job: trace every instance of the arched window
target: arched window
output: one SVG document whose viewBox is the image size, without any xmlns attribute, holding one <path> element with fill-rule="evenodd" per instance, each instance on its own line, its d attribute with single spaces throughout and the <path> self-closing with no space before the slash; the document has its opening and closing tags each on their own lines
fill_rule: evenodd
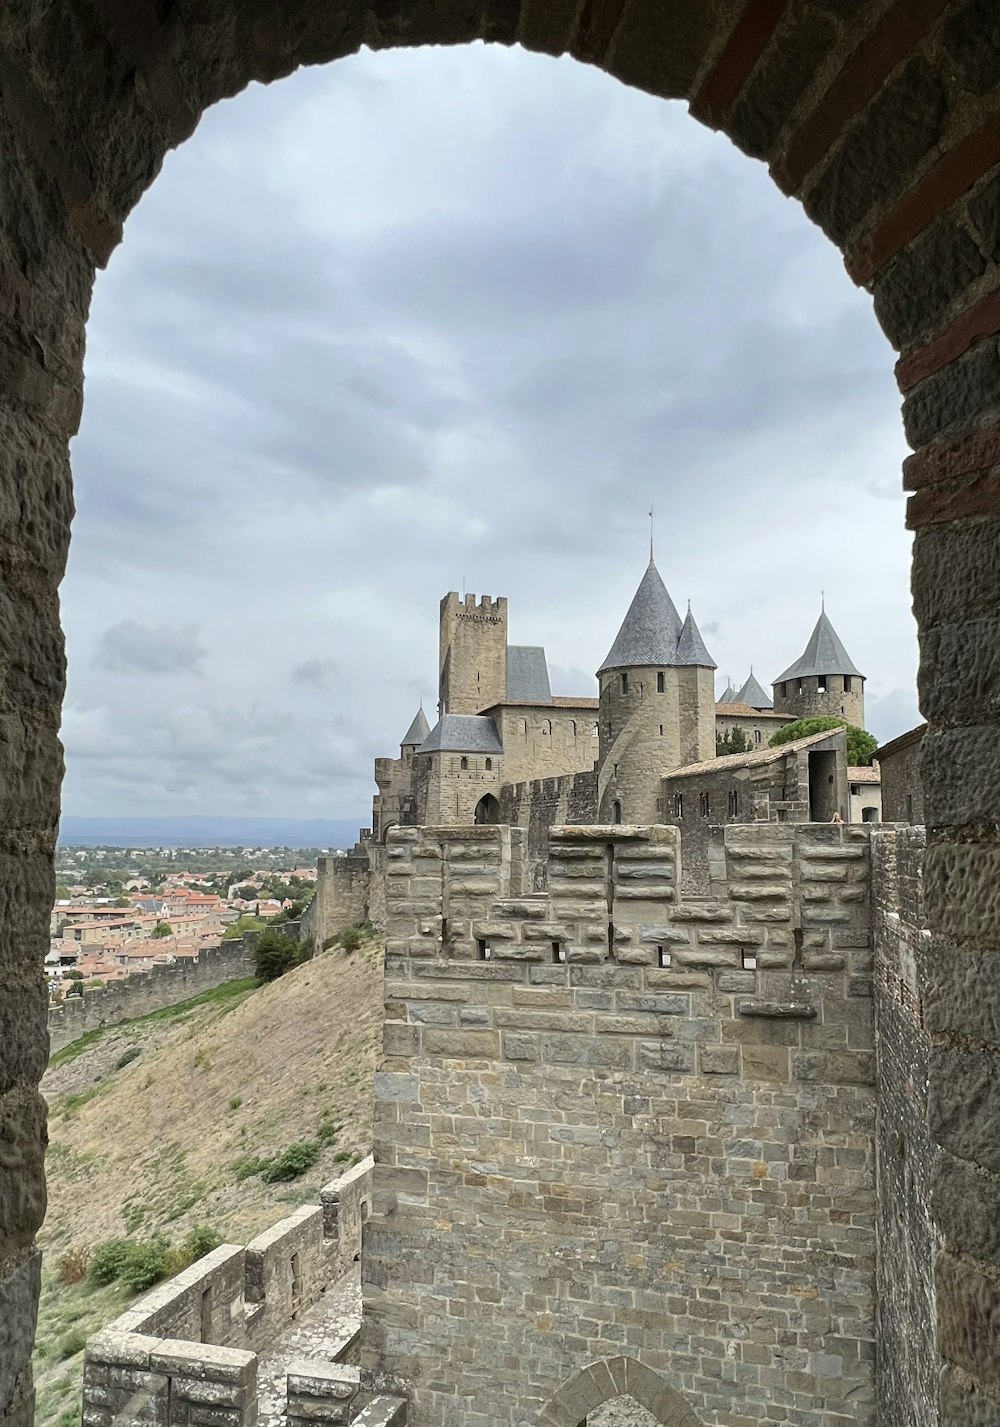
<svg viewBox="0 0 1000 1427">
<path fill-rule="evenodd" d="M 576 720 L 571 720 L 570 723 L 572 735 L 575 739 L 577 735 L 577 724 Z"/>
<path fill-rule="evenodd" d="M 848 675 L 843 676 L 844 692 L 847 693 L 852 691 L 852 676 Z"/>
<path fill-rule="evenodd" d="M 542 719 L 540 730 L 543 735 L 547 735 L 551 734 L 552 728 L 552 724 L 550 719 Z"/>
<path fill-rule="evenodd" d="M 460 767 L 461 771 L 467 771 L 469 766 L 468 759 L 467 757 L 463 756 L 460 761 Z"/>
<path fill-rule="evenodd" d="M 474 821 L 476 825 L 496 825 L 500 819 L 500 805 L 497 799 L 491 794 L 486 794 L 477 804 L 474 814 Z"/>
<path fill-rule="evenodd" d="M 657 672 L 657 692 L 661 693 L 665 692 L 665 676 L 663 672 Z"/>
<path fill-rule="evenodd" d="M 527 735 L 527 720 L 521 717 L 518 721 L 518 727 L 517 731 L 525 738 Z"/>
<path fill-rule="evenodd" d="M 621 824 L 622 820 L 622 810 L 620 801 L 616 800 L 613 803 L 613 807 L 612 811 L 614 824 Z"/>
<path fill-rule="evenodd" d="M 485 771 L 492 771 L 493 763 L 491 758 L 485 758 Z"/>
</svg>

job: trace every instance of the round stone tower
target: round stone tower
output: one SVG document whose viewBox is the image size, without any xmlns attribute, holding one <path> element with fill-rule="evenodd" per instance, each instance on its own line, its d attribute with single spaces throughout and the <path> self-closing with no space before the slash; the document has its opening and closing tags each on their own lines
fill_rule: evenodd
<svg viewBox="0 0 1000 1427">
<path fill-rule="evenodd" d="M 852 725 L 864 728 L 864 677 L 852 661 L 823 608 L 803 654 L 774 681 L 774 711 L 798 718 L 825 716 L 843 716 Z"/>
<path fill-rule="evenodd" d="M 663 820 L 662 777 L 675 768 L 715 756 L 715 723 L 714 666 L 689 608 L 683 623 L 651 558 L 614 644 L 598 672 L 599 702 L 598 816 L 601 822 L 655 823 Z"/>
</svg>

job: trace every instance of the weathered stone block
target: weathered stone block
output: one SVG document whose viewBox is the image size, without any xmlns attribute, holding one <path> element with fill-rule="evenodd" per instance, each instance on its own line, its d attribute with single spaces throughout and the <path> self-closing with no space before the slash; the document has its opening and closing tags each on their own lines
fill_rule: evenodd
<svg viewBox="0 0 1000 1427">
<path fill-rule="evenodd" d="M 740 1053 L 738 1048 L 718 1045 L 701 1045 L 699 1049 L 698 1062 L 701 1073 L 709 1075 L 738 1075 L 740 1067 Z"/>
<path fill-rule="evenodd" d="M 450 1030 L 427 1028 L 423 1034 L 423 1050 L 426 1055 L 461 1059 L 476 1058 L 497 1059 L 500 1053 L 500 1041 L 498 1032 Z"/>
<path fill-rule="evenodd" d="M 935 1263 L 935 1284 L 937 1299 L 937 1340 L 939 1349 L 946 1358 L 964 1368 L 977 1378 L 993 1385 L 1000 1385 L 1000 1285 L 981 1274 L 974 1266 L 947 1253 L 939 1253 Z"/>
<path fill-rule="evenodd" d="M 994 1057 L 982 1051 L 935 1047 L 931 1053 L 928 1088 L 928 1120 L 930 1129 L 941 1145 L 959 1158 L 973 1161 L 994 1173 L 1000 1173 L 1000 1135 L 996 1132 L 1000 1119 L 1000 1077 Z"/>
</svg>

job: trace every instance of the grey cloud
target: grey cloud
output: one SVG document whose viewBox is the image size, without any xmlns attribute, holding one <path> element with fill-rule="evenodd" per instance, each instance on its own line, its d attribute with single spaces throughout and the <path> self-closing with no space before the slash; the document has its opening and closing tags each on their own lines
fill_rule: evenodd
<svg viewBox="0 0 1000 1427">
<path fill-rule="evenodd" d="M 469 588 L 509 595 L 514 641 L 547 644 L 555 686 L 586 696 L 643 569 L 648 500 L 657 504 L 657 559 L 677 602 L 688 596 L 720 666 L 777 671 L 799 653 L 811 626 L 811 583 L 827 585 L 847 647 L 881 688 L 905 690 L 915 657 L 901 505 L 884 499 L 903 454 L 890 352 L 834 251 L 757 167 L 679 112 L 583 67 L 502 49 L 363 54 L 211 109 L 130 219 L 125 242 L 98 283 L 89 330 L 85 419 L 73 449 L 78 509 L 64 599 L 69 659 L 66 807 L 78 812 L 230 811 L 365 816 L 373 754 L 393 750 L 419 696 L 435 699 L 437 600 L 467 576 Z M 120 624 L 123 607 L 137 627 L 202 627 L 207 645 L 197 706 L 171 701 L 169 683 L 152 672 L 112 681 L 89 658 L 98 632 Z"/>
<path fill-rule="evenodd" d="M 295 682 L 312 685 L 318 689 L 326 688 L 338 671 L 337 662 L 331 658 L 314 658 L 305 661 L 292 669 L 291 676 Z"/>
<path fill-rule="evenodd" d="M 143 625 L 131 620 L 125 620 L 105 630 L 99 639 L 94 658 L 95 666 L 109 672 L 130 675 L 156 675 L 180 673 L 200 673 L 205 652 L 200 642 L 200 632 L 197 626 Z"/>
</svg>

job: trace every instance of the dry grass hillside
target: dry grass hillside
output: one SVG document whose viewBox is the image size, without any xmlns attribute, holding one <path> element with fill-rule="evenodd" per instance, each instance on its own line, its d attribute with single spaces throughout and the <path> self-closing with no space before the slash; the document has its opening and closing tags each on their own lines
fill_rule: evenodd
<svg viewBox="0 0 1000 1427">
<path fill-rule="evenodd" d="M 49 1208 L 41 1238 L 45 1261 L 37 1372 L 39 1385 L 38 1422 L 70 1427 L 77 1420 L 80 1350 L 83 1338 L 117 1313 L 127 1301 L 124 1288 L 60 1283 L 59 1267 L 68 1254 L 85 1264 L 88 1251 L 108 1239 L 164 1237 L 177 1244 L 193 1226 L 207 1226 L 228 1242 L 241 1243 L 301 1202 L 315 1202 L 319 1186 L 369 1150 L 371 1138 L 371 1087 L 381 1028 L 381 944 L 369 940 L 351 955 L 335 947 L 266 986 L 233 983 L 179 1007 L 90 1036 L 58 1053 L 42 1084 L 50 1107 Z M 261 1177 L 261 1164 L 306 1142 L 315 1161 L 294 1179 L 269 1183 Z"/>
</svg>

